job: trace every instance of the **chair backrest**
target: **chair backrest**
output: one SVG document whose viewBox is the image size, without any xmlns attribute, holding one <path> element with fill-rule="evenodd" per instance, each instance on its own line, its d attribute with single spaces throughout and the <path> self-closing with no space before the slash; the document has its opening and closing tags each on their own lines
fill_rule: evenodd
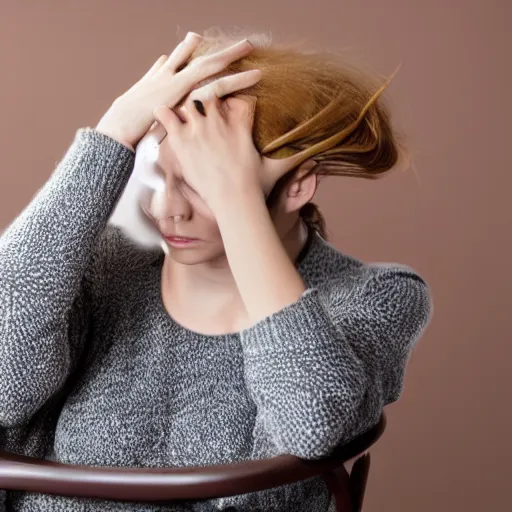
<svg viewBox="0 0 512 512">
<path fill-rule="evenodd" d="M 347 479 L 344 463 L 366 452 L 381 436 L 385 430 L 386 418 L 383 412 L 377 425 L 352 441 L 335 449 L 328 457 L 317 460 L 304 460 L 291 455 L 281 455 L 273 458 L 241 462 L 232 464 L 201 467 L 167 468 L 120 468 L 68 465 L 12 453 L 0 450 L 0 489 L 126 501 L 155 501 L 185 499 L 209 499 L 255 492 L 288 484 L 316 476 L 323 476 L 337 500 L 337 510 L 357 510 L 338 507 L 339 502 L 348 499 L 353 503 L 355 498 L 349 495 L 356 486 Z"/>
</svg>

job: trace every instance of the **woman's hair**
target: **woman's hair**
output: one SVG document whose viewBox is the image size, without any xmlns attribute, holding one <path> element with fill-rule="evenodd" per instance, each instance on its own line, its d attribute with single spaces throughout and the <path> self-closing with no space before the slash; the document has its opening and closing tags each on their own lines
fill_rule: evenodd
<svg viewBox="0 0 512 512">
<path fill-rule="evenodd" d="M 383 80 L 376 73 L 363 70 L 362 65 L 355 65 L 340 52 L 318 51 L 303 48 L 301 43 L 289 44 L 273 43 L 270 36 L 262 33 L 229 34 L 216 27 L 203 32 L 203 40 L 190 59 L 223 49 L 246 37 L 256 47 L 249 55 L 227 66 L 225 70 L 213 78 L 256 68 L 262 70 L 262 78 L 256 85 L 234 94 L 248 94 L 257 97 L 253 128 L 253 139 L 256 147 L 261 154 L 270 158 L 283 158 L 303 152 L 302 162 L 312 157 L 317 163 L 307 174 L 349 176 L 373 179 L 393 168 L 404 154 L 391 125 L 390 115 L 381 95 L 393 77 Z M 313 228 L 326 240 L 327 234 L 324 218 L 316 204 L 309 202 L 301 208 L 300 215 L 309 227 Z M 278 181 L 267 200 L 267 205 L 271 208 L 282 189 L 294 176 L 297 165 Z"/>
</svg>

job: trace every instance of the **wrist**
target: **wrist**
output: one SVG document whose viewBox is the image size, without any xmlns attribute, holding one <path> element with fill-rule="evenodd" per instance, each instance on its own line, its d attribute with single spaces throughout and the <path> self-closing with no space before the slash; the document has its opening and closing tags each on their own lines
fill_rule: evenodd
<svg viewBox="0 0 512 512">
<path fill-rule="evenodd" d="M 224 186 L 212 191 L 206 202 L 216 217 L 226 214 L 230 215 L 245 208 L 256 209 L 263 207 L 266 209 L 265 197 L 260 187 L 256 187 Z"/>
<path fill-rule="evenodd" d="M 135 152 L 134 145 L 125 138 L 111 129 L 107 126 L 105 126 L 100 122 L 95 128 L 96 131 L 114 140 L 123 145 L 127 148 L 133 152 Z"/>
</svg>

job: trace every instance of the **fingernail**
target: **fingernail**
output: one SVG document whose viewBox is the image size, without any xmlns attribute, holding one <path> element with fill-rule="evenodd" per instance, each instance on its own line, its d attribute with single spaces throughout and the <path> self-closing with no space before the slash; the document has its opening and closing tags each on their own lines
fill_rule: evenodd
<svg viewBox="0 0 512 512">
<path fill-rule="evenodd" d="M 196 108 L 201 115 L 206 116 L 205 110 L 203 105 L 201 101 L 199 100 L 193 100 L 193 102 L 196 107 Z"/>
<path fill-rule="evenodd" d="M 247 38 L 243 40 L 242 43 L 249 43 L 252 48 L 254 48 L 254 46 L 249 40 L 249 38 L 248 40 Z"/>
<path fill-rule="evenodd" d="M 197 37 L 200 37 L 199 34 L 192 32 L 188 32 L 185 38 L 186 41 L 190 41 Z"/>
</svg>

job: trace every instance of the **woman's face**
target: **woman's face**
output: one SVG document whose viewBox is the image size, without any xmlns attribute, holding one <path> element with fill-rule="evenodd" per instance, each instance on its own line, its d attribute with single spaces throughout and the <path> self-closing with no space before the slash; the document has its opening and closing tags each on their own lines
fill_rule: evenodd
<svg viewBox="0 0 512 512">
<path fill-rule="evenodd" d="M 166 240 L 172 258 L 181 263 L 190 265 L 202 263 L 209 263 L 220 266 L 228 266 L 222 238 L 217 222 L 213 213 L 201 198 L 185 181 L 171 158 L 171 150 L 164 140 L 159 146 L 158 155 L 154 168 L 166 184 L 161 191 L 153 193 L 143 210 L 153 224 L 165 238 L 174 237 L 181 237 L 194 239 L 186 243 L 176 243 L 171 240 Z M 269 212 L 279 237 L 283 238 L 290 229 L 301 206 L 310 200 L 316 189 L 316 179 L 314 185 L 310 179 L 309 191 L 291 198 L 287 197 L 288 187 L 280 191 L 279 198 Z M 310 161 L 303 164 L 305 170 L 316 162 Z M 176 216 L 181 216 L 178 222 L 174 222 Z"/>
<path fill-rule="evenodd" d="M 165 182 L 165 188 L 161 191 L 153 193 L 148 205 L 143 210 L 154 225 L 164 237 L 179 237 L 192 238 L 193 240 L 184 244 L 166 240 L 172 258 L 184 264 L 195 264 L 209 262 L 223 263 L 225 259 L 225 253 L 221 235 L 215 217 L 207 205 L 195 191 L 189 187 L 171 161 L 169 147 L 164 141 L 159 147 L 159 153 L 155 168 Z M 175 222 L 175 216 L 181 216 L 178 222 Z"/>
</svg>

